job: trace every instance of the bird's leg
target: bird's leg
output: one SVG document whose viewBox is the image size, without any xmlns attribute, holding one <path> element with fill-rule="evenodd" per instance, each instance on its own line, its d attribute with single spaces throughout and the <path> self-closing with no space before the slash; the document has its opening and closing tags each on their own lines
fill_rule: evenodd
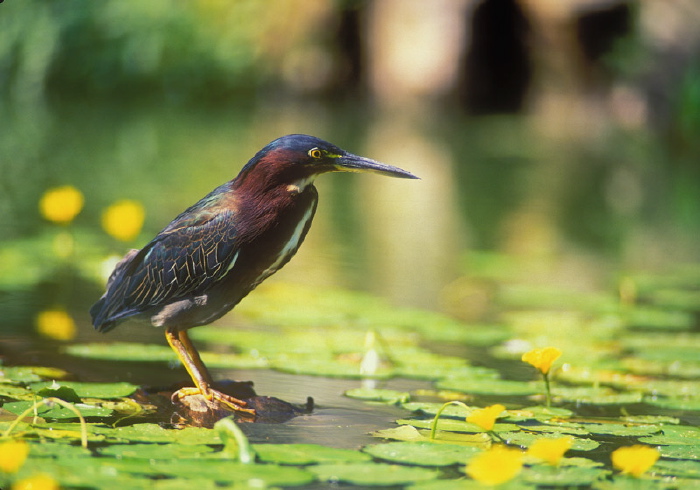
<svg viewBox="0 0 700 490">
<path fill-rule="evenodd" d="M 198 352 L 190 340 L 186 330 L 180 331 L 172 327 L 168 327 L 165 332 L 166 338 L 170 346 L 176 353 L 197 387 L 183 388 L 174 393 L 172 397 L 183 398 L 191 395 L 200 394 L 210 401 L 214 399 L 222 403 L 232 410 L 254 416 L 256 412 L 252 409 L 244 408 L 247 404 L 243 401 L 229 395 L 220 392 L 212 388 L 212 379 Z"/>
</svg>

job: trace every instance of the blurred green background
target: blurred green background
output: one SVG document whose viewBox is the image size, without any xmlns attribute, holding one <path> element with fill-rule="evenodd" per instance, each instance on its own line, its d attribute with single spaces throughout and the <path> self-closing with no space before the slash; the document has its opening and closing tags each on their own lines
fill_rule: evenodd
<svg viewBox="0 0 700 490">
<path fill-rule="evenodd" d="M 62 307 L 76 319 L 79 335 L 90 330 L 86 308 L 100 296 L 112 256 L 143 245 L 173 217 L 222 182 L 231 179 L 255 152 L 271 140 L 286 133 L 310 133 L 357 153 L 405 168 L 422 177 L 421 181 L 400 181 L 373 176 L 329 175 L 318 180 L 321 204 L 313 228 L 297 257 L 274 280 L 366 290 L 388 298 L 392 303 L 442 310 L 470 321 L 488 316 L 488 296 L 468 282 L 474 250 L 527 263 L 525 280 L 585 291 L 611 286 L 621 270 L 660 270 L 700 261 L 700 8 L 693 2 L 457 0 L 304 1 L 194 0 L 187 2 L 124 0 L 6 0 L 0 4 L 0 334 L 5 340 L 32 334 L 37 312 Z M 147 212 L 143 232 L 126 243 L 112 238 L 100 227 L 103 210 L 119 199 L 138 200 Z M 37 205 L 47 189 L 70 184 L 84 195 L 84 207 L 71 224 L 59 225 L 42 218 Z"/>
</svg>

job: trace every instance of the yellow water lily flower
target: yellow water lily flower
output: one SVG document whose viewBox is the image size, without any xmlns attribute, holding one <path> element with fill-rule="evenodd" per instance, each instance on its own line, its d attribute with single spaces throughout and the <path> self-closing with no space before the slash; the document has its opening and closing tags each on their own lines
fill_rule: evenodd
<svg viewBox="0 0 700 490">
<path fill-rule="evenodd" d="M 0 443 L 0 470 L 4 473 L 16 473 L 23 465 L 29 453 L 29 444 L 24 441 L 10 441 L 8 442 Z"/>
<path fill-rule="evenodd" d="M 116 202 L 108 207 L 104 212 L 102 216 L 102 225 L 104 229 L 108 234 L 117 239 L 123 241 L 131 241 L 140 233 L 145 219 L 145 211 L 143 205 L 137 201 L 129 200 L 122 200 Z"/>
<path fill-rule="evenodd" d="M 498 485 L 506 482 L 514 478 L 521 471 L 523 464 L 523 454 L 520 450 L 506 447 L 501 445 L 496 445 L 489 449 L 479 454 L 471 459 L 466 466 L 466 472 L 472 479 L 488 485 Z"/>
<path fill-rule="evenodd" d="M 73 186 L 69 185 L 50 189 L 44 193 L 39 202 L 39 209 L 42 216 L 46 219 L 53 222 L 61 224 L 68 224 L 79 214 L 83 207 L 84 201 L 83 194 Z"/>
<path fill-rule="evenodd" d="M 496 419 L 502 414 L 505 409 L 504 405 L 497 404 L 476 410 L 466 417 L 466 421 L 476 425 L 487 431 L 491 431 L 495 424 Z"/>
<path fill-rule="evenodd" d="M 633 445 L 631 446 L 621 447 L 615 450 L 611 455 L 613 466 L 622 472 L 631 475 L 635 477 L 639 477 L 652 467 L 660 457 L 659 451 L 654 447 L 643 445 Z"/>
<path fill-rule="evenodd" d="M 70 340 L 75 337 L 77 330 L 74 319 L 63 309 L 57 308 L 56 309 L 46 310 L 39 313 L 36 318 L 36 326 L 39 333 L 44 336 L 57 340 Z"/>
<path fill-rule="evenodd" d="M 537 369 L 543 374 L 548 374 L 552 365 L 562 354 L 561 350 L 555 347 L 545 347 L 532 350 L 523 354 L 521 358 L 523 362 L 529 363 Z"/>
<path fill-rule="evenodd" d="M 528 449 L 527 453 L 528 455 L 542 460 L 551 465 L 557 465 L 566 452 L 570 449 L 573 443 L 573 439 L 570 435 L 558 438 L 541 438 L 536 440 Z"/>
<path fill-rule="evenodd" d="M 50 476 L 48 475 L 39 474 L 28 478 L 17 481 L 11 487 L 12 490 L 59 490 L 60 487 L 58 482 Z"/>
</svg>

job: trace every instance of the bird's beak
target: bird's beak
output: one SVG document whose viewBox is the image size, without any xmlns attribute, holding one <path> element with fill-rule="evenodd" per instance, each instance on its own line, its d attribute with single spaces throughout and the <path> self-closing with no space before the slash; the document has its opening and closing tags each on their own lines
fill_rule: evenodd
<svg viewBox="0 0 700 490">
<path fill-rule="evenodd" d="M 372 172 L 394 177 L 412 179 L 420 178 L 409 172 L 394 166 L 384 164 L 374 160 L 349 153 L 345 153 L 334 162 L 336 171 L 353 172 Z"/>
</svg>

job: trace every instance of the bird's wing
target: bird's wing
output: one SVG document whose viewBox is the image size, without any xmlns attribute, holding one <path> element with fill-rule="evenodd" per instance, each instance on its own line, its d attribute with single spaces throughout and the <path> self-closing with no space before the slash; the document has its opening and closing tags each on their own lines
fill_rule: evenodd
<svg viewBox="0 0 700 490">
<path fill-rule="evenodd" d="M 179 216 L 140 251 L 128 255 L 116 268 L 103 298 L 91 310 L 96 328 L 112 328 L 108 324 L 148 309 L 186 296 L 203 294 L 209 286 L 226 275 L 235 263 L 239 247 L 236 235 L 234 211 L 215 206 L 210 200 L 200 202 L 205 208 L 190 208 Z"/>
</svg>

